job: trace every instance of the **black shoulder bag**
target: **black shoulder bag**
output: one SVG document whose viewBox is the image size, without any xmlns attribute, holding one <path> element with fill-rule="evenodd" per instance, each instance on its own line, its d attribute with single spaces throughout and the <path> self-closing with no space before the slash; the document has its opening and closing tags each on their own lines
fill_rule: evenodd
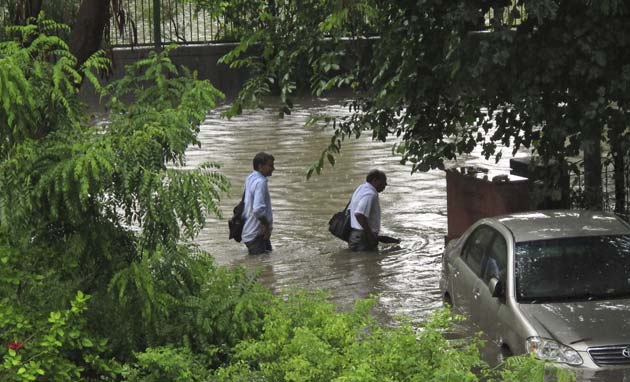
<svg viewBox="0 0 630 382">
<path fill-rule="evenodd" d="M 242 198 L 240 202 L 234 207 L 233 212 L 233 216 L 228 220 L 229 234 L 229 239 L 233 239 L 238 242 L 241 242 L 242 238 L 242 233 L 245 221 L 242 216 L 244 209 L 244 202 L 245 190 L 244 190 Z"/>
<path fill-rule="evenodd" d="M 329 230 L 333 235 L 342 240 L 347 242 L 349 238 L 351 230 L 351 225 L 350 210 L 348 209 L 351 199 L 346 206 L 343 211 L 336 212 L 329 221 Z"/>
</svg>

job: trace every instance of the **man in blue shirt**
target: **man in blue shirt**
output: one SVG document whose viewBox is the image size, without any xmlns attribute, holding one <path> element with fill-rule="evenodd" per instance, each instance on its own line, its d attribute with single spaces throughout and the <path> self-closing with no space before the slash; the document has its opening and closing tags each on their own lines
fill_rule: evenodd
<svg viewBox="0 0 630 382">
<path fill-rule="evenodd" d="M 379 170 L 371 170 L 367 175 L 366 182 L 359 186 L 354 192 L 349 205 L 351 220 L 351 231 L 348 243 L 350 249 L 356 251 L 375 250 L 378 246 L 378 238 L 381 222 L 381 212 L 379 198 L 378 194 L 384 190 L 387 185 L 387 179 L 385 173 Z"/>
<path fill-rule="evenodd" d="M 253 167 L 254 171 L 248 176 L 245 183 L 243 220 L 245 220 L 242 235 L 242 240 L 248 248 L 249 254 L 254 255 L 263 253 L 272 250 L 270 238 L 273 227 L 273 218 L 270 194 L 268 188 L 268 177 L 271 176 L 275 168 L 274 163 L 275 159 L 272 155 L 264 152 L 257 153 L 253 160 Z"/>
</svg>

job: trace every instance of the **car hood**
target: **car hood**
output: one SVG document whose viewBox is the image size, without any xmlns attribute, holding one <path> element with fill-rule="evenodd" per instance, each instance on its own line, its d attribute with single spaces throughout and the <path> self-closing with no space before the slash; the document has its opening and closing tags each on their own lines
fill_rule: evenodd
<svg viewBox="0 0 630 382">
<path fill-rule="evenodd" d="M 630 299 L 621 299 L 619 300 L 566 302 L 558 303 L 528 304 L 519 304 L 519 308 L 541 337 L 551 338 L 577 349 L 584 349 L 594 346 L 602 346 L 620 344 L 630 344 Z"/>
</svg>

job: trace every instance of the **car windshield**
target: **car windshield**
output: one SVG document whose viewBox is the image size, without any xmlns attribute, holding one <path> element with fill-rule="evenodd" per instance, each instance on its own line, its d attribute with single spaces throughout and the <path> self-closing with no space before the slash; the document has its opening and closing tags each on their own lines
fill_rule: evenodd
<svg viewBox="0 0 630 382">
<path fill-rule="evenodd" d="M 630 235 L 600 236 L 523 242 L 515 245 L 515 278 L 517 301 L 530 303 L 569 300 L 591 300 L 630 297 Z"/>
</svg>

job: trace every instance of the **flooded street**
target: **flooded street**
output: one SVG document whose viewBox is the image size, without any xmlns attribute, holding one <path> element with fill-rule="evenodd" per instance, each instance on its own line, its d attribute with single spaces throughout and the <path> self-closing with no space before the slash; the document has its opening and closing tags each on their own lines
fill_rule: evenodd
<svg viewBox="0 0 630 382">
<path fill-rule="evenodd" d="M 315 175 L 307 182 L 306 171 L 330 141 L 331 129 L 304 126 L 309 117 L 321 114 L 342 115 L 346 112 L 341 100 L 322 100 L 297 104 L 293 113 L 280 120 L 273 109 L 254 111 L 228 121 L 219 117 L 221 109 L 210 114 L 202 126 L 200 136 L 201 148 L 191 148 L 188 153 L 188 166 L 194 166 L 208 160 L 222 163 L 222 173 L 229 177 L 233 188 L 231 195 L 222 202 L 223 220 L 212 218 L 196 241 L 205 250 L 212 254 L 219 265 L 239 265 L 261 270 L 261 282 L 278 293 L 298 288 L 327 290 L 333 301 L 343 309 L 349 308 L 355 299 L 378 295 L 377 313 L 387 320 L 401 313 L 419 321 L 441 304 L 438 287 L 441 257 L 447 225 L 445 173 L 439 170 L 411 175 L 409 166 L 403 166 L 391 152 L 392 143 L 372 142 L 369 136 L 346 141 L 334 169 L 327 165 L 321 175 Z M 245 177 L 252 171 L 252 158 L 258 150 L 274 154 L 276 170 L 269 182 L 274 213 L 273 252 L 260 256 L 249 256 L 243 244 L 228 240 L 227 219 L 240 198 Z M 344 208 L 355 188 L 365 180 L 366 173 L 373 168 L 379 168 L 388 174 L 388 187 L 381 193 L 382 225 L 383 234 L 401 238 L 401 245 L 382 244 L 379 253 L 353 253 L 348 251 L 345 244 L 327 232 L 327 223 L 334 212 Z M 466 163 L 477 163 L 476 157 Z"/>
</svg>

